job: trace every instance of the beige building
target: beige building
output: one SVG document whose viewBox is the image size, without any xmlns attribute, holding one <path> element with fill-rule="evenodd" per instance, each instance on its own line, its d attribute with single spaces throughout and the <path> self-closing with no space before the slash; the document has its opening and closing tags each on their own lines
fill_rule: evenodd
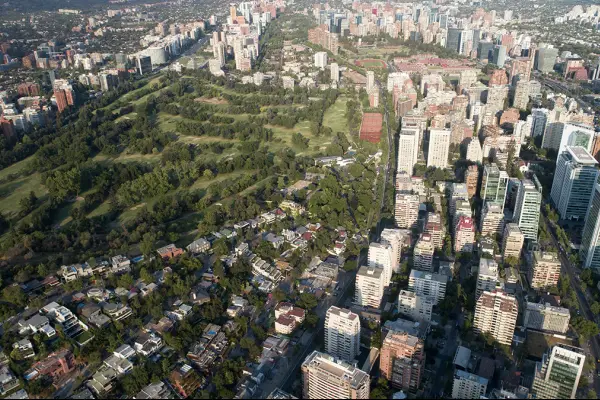
<svg viewBox="0 0 600 400">
<path fill-rule="evenodd" d="M 481 258 L 480 260 L 476 286 L 476 299 L 478 299 L 482 293 L 486 291 L 490 292 L 495 290 L 499 282 L 499 268 L 497 263 L 493 259 Z"/>
<path fill-rule="evenodd" d="M 546 304 L 542 304 L 527 302 L 524 314 L 524 321 L 523 323 L 526 328 L 563 334 L 567 332 L 569 327 L 570 315 L 569 309 L 560 307 L 554 307 L 547 303 Z"/>
<path fill-rule="evenodd" d="M 506 225 L 503 236 L 502 253 L 504 260 L 508 257 L 514 257 L 519 259 L 524 242 L 524 236 L 519 227 L 517 223 L 510 223 Z"/>
<path fill-rule="evenodd" d="M 491 292 L 483 292 L 477 301 L 474 318 L 474 331 L 481 334 L 489 332 L 498 343 L 510 346 L 512 341 L 518 314 L 518 303 L 515 297 L 498 290 Z"/>
<path fill-rule="evenodd" d="M 561 271 L 561 263 L 556 252 L 545 252 L 535 251 L 533 254 L 533 264 L 529 267 L 528 274 L 528 278 L 531 288 L 538 290 L 544 290 L 549 287 L 557 286 Z"/>
<path fill-rule="evenodd" d="M 384 280 L 383 282 L 384 274 L 383 269 L 374 267 L 361 266 L 356 276 L 355 295 L 355 303 L 364 307 L 368 307 L 379 308 L 384 292 Z"/>
<path fill-rule="evenodd" d="M 425 223 L 424 232 L 425 233 L 430 235 L 434 248 L 441 249 L 443 245 L 444 233 L 444 226 L 442 222 L 441 214 L 437 213 L 429 212 L 427 215 L 427 219 Z"/>
<path fill-rule="evenodd" d="M 382 345 L 380 357 L 380 367 L 381 375 L 386 379 L 390 381 L 392 387 L 415 393 L 420 385 L 424 371 L 426 355 L 425 356 L 423 339 L 406 332 L 391 330 L 386 336 Z"/>
<path fill-rule="evenodd" d="M 414 248 L 413 253 L 413 262 L 414 268 L 425 271 L 431 271 L 433 263 L 433 257 L 435 249 L 431 234 L 424 233 L 420 235 L 420 236 Z"/>
<path fill-rule="evenodd" d="M 304 361 L 301 367 L 303 378 L 303 398 L 308 399 L 368 399 L 370 392 L 370 379 L 368 374 L 346 362 L 324 353 L 313 351 Z"/>
<path fill-rule="evenodd" d="M 417 228 L 418 215 L 420 202 L 419 195 L 403 194 L 396 194 L 395 205 L 395 220 L 397 227 L 407 229 Z"/>
<path fill-rule="evenodd" d="M 455 230 L 454 239 L 454 249 L 456 253 L 470 253 L 473 251 L 473 247 L 475 236 L 475 231 L 474 220 L 470 217 L 465 216 L 461 215 L 458 219 Z"/>
<path fill-rule="evenodd" d="M 504 214 L 502 208 L 499 204 L 490 202 L 484 202 L 483 209 L 480 221 L 480 231 L 482 237 L 488 236 L 494 238 L 498 235 L 500 236 L 503 234 L 505 222 L 504 221 Z"/>
<path fill-rule="evenodd" d="M 447 168 L 448 163 L 448 159 L 451 131 L 446 129 L 430 129 L 429 138 L 429 143 L 427 159 L 427 167 Z"/>
<path fill-rule="evenodd" d="M 487 379 L 463 370 L 456 370 L 454 376 L 452 391 L 452 399 L 477 399 L 484 398 L 487 389 L 488 381 Z"/>
<path fill-rule="evenodd" d="M 400 313 L 410 317 L 411 319 L 420 320 L 431 321 L 432 311 L 433 307 L 435 304 L 435 298 L 431 296 L 420 296 L 413 292 L 405 290 L 401 290 L 398 297 L 398 308 Z"/>
</svg>

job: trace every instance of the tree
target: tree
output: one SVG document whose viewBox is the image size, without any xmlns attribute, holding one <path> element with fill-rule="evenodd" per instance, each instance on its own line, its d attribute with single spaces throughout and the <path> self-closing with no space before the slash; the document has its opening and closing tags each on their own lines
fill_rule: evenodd
<svg viewBox="0 0 600 400">
<path fill-rule="evenodd" d="M 587 397 L 589 399 L 597 399 L 598 397 L 596 391 L 594 389 L 590 389 L 588 392 Z"/>
<path fill-rule="evenodd" d="M 377 382 L 376 386 L 370 393 L 370 399 L 387 399 L 391 398 L 391 391 L 389 387 L 388 381 L 384 378 L 379 378 Z"/>
<path fill-rule="evenodd" d="M 310 313 L 307 313 L 305 321 L 307 325 L 313 328 L 318 324 L 319 320 L 319 319 L 318 315 L 313 312 L 308 312 Z"/>
<path fill-rule="evenodd" d="M 587 319 L 581 316 L 577 316 L 572 320 L 571 324 L 575 330 L 584 341 L 593 336 L 598 335 L 599 331 L 598 325 L 594 322 Z"/>
<path fill-rule="evenodd" d="M 590 307 L 591 311 L 597 316 L 600 315 L 600 302 L 599 304 L 596 300 Z"/>
<path fill-rule="evenodd" d="M 149 256 L 153 253 L 155 248 L 154 248 L 156 240 L 157 239 L 155 234 L 150 232 L 148 232 L 144 234 L 142 242 L 140 244 L 140 249 L 145 256 Z"/>
<path fill-rule="evenodd" d="M 314 295 L 310 293 L 304 293 L 300 294 L 299 299 L 297 303 L 298 306 L 305 309 L 306 310 L 311 310 L 315 308 L 318 304 L 318 301 Z"/>
<path fill-rule="evenodd" d="M 2 296 L 5 301 L 15 304 L 24 308 L 27 304 L 27 296 L 19 285 L 11 285 L 11 286 L 4 288 L 2 292 Z"/>
</svg>

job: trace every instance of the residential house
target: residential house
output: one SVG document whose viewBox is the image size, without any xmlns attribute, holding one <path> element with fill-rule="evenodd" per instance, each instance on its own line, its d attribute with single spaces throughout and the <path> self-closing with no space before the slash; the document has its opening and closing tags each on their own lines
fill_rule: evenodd
<svg viewBox="0 0 600 400">
<path fill-rule="evenodd" d="M 22 358 L 25 359 L 31 358 L 35 356 L 35 352 L 33 348 L 33 345 L 30 340 L 26 339 L 23 339 L 18 341 L 13 344 L 13 349 L 17 350 Z"/>
<path fill-rule="evenodd" d="M 269 232 L 265 235 L 263 236 L 263 240 L 267 241 L 272 244 L 274 248 L 279 249 L 284 243 L 284 238 L 282 237 Z"/>
<path fill-rule="evenodd" d="M 172 386 L 179 394 L 183 398 L 191 396 L 202 384 L 202 379 L 189 364 L 183 364 L 176 367 L 171 373 L 169 377 L 169 380 Z"/>
<path fill-rule="evenodd" d="M 133 397 L 133 399 L 169 399 L 173 398 L 172 392 L 169 388 L 164 382 L 161 381 L 156 383 L 151 383 L 143 388 L 140 392 Z"/>
<path fill-rule="evenodd" d="M 140 354 L 145 357 L 147 357 L 153 354 L 159 350 L 163 345 L 162 339 L 158 336 L 153 333 L 141 333 L 137 338 L 134 343 L 134 348 L 136 353 Z"/>
<path fill-rule="evenodd" d="M 43 376 L 46 376 L 50 378 L 54 381 L 56 381 L 74 370 L 75 366 L 75 359 L 71 351 L 64 349 L 57 352 L 49 354 L 46 358 L 33 364 L 31 369 L 24 374 L 26 380 L 32 380 L 37 379 Z"/>
<path fill-rule="evenodd" d="M 169 318 L 165 316 L 160 319 L 157 323 L 149 322 L 151 323 L 146 324 L 144 328 L 145 332 L 150 333 L 154 332 L 160 334 L 164 333 L 169 332 L 173 329 L 175 323 Z"/>
<path fill-rule="evenodd" d="M 19 387 L 20 383 L 19 379 L 15 376 L 8 366 L 4 365 L 0 367 L 0 395 L 4 396 L 8 393 Z"/>
<path fill-rule="evenodd" d="M 63 333 L 70 338 L 75 339 L 85 331 L 88 331 L 88 327 L 80 321 L 77 318 L 70 310 L 63 306 L 60 306 L 57 302 L 52 302 L 42 308 L 41 312 L 46 314 L 50 319 L 62 326 Z M 89 341 L 94 337 L 89 334 L 85 342 L 79 344 L 82 345 Z"/>
<path fill-rule="evenodd" d="M 177 308 L 171 311 L 167 311 L 166 314 L 168 317 L 175 321 L 180 321 L 188 317 L 192 314 L 192 307 L 188 305 L 184 304 L 179 304 Z"/>
<path fill-rule="evenodd" d="M 48 318 L 42 315 L 36 314 L 26 321 L 19 321 L 18 324 L 20 328 L 19 333 L 23 335 L 24 334 L 34 334 L 40 332 L 45 334 L 47 338 L 53 338 L 56 334 L 55 329 L 51 326 Z"/>
<path fill-rule="evenodd" d="M 89 389 L 98 396 L 103 397 L 114 388 L 114 385 L 119 374 L 112 368 L 106 365 L 102 365 L 96 372 L 92 377 L 86 384 Z"/>
<path fill-rule="evenodd" d="M 206 252 L 211 249 L 211 244 L 204 238 L 200 238 L 190 243 L 186 248 L 190 253 L 197 254 Z"/>
<path fill-rule="evenodd" d="M 109 325 L 111 321 L 109 317 L 102 313 L 102 310 L 100 306 L 94 303 L 89 303 L 81 307 L 78 312 L 86 319 L 88 323 L 95 326 L 99 328 L 103 328 Z"/>
<path fill-rule="evenodd" d="M 195 305 L 201 305 L 210 302 L 210 295 L 202 288 L 199 287 L 194 289 L 190 292 L 190 296 L 191 302 Z"/>
<path fill-rule="evenodd" d="M 132 315 L 132 310 L 130 307 L 123 305 L 119 303 L 105 303 L 102 307 L 104 313 L 108 316 L 114 321 L 120 321 L 127 318 Z"/>
<path fill-rule="evenodd" d="M 131 268 L 130 267 L 131 263 L 130 259 L 122 255 L 118 255 L 111 258 L 112 272 L 115 273 L 119 273 L 130 272 Z"/>
<path fill-rule="evenodd" d="M 174 244 L 170 244 L 168 245 L 160 248 L 156 250 L 159 256 L 163 259 L 170 259 L 178 256 L 182 254 L 183 254 L 184 250 L 180 248 L 177 248 Z"/>
<path fill-rule="evenodd" d="M 275 308 L 275 330 L 277 333 L 289 335 L 294 331 L 294 329 L 304 321 L 306 315 L 305 310 L 290 303 L 284 302 L 280 302 Z"/>
</svg>

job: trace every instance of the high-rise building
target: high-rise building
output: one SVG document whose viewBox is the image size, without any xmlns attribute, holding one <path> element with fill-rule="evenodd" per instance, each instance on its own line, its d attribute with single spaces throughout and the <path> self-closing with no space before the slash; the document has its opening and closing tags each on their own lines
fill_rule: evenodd
<svg viewBox="0 0 600 400">
<path fill-rule="evenodd" d="M 504 209 L 504 207 L 506 196 L 507 186 L 509 177 L 505 170 L 500 170 L 495 163 L 494 163 L 484 165 L 481 188 L 481 197 L 485 203 L 490 202 L 496 203 Z"/>
<path fill-rule="evenodd" d="M 418 215 L 420 200 L 419 195 L 401 194 L 396 194 L 395 205 L 395 220 L 396 224 L 399 228 L 410 229 L 417 227 Z"/>
<path fill-rule="evenodd" d="M 384 274 L 383 269 L 374 267 L 361 266 L 356 276 L 355 295 L 355 303 L 361 306 L 366 307 L 379 308 L 381 303 L 384 292 Z"/>
<path fill-rule="evenodd" d="M 546 73 L 552 72 L 559 52 L 557 48 L 538 48 L 535 53 L 534 66 L 535 69 L 541 72 Z"/>
<path fill-rule="evenodd" d="M 467 185 L 463 183 L 453 183 L 450 190 L 449 207 L 450 215 L 455 218 L 456 214 L 456 205 L 458 201 L 467 201 L 468 203 L 469 197 Z"/>
<path fill-rule="evenodd" d="M 435 249 L 431 235 L 427 233 L 422 233 L 416 243 L 413 252 L 413 260 L 414 268 L 425 271 L 432 271 L 433 267 L 433 257 Z"/>
<path fill-rule="evenodd" d="M 592 194 L 594 186 L 598 176 L 597 162 L 593 157 L 585 148 L 576 146 L 576 147 L 567 146 L 564 151 L 558 158 L 552 186 L 551 195 L 552 200 L 557 209 L 561 219 L 565 219 L 584 220 Z"/>
<path fill-rule="evenodd" d="M 513 100 L 513 107 L 518 109 L 525 110 L 529 102 L 530 86 L 531 86 L 529 81 L 519 80 L 516 85 Z"/>
<path fill-rule="evenodd" d="M 403 332 L 391 330 L 385 337 L 382 344 L 380 358 L 380 371 L 382 376 L 390 382 L 392 387 L 414 393 L 419 388 L 424 371 L 426 357 L 424 349 L 424 343 L 422 339 L 407 332 Z"/>
<path fill-rule="evenodd" d="M 483 159 L 483 155 L 481 145 L 477 137 L 472 137 L 469 141 L 467 148 L 466 156 L 466 160 L 477 163 L 482 163 Z"/>
<path fill-rule="evenodd" d="M 458 217 L 454 234 L 454 251 L 457 253 L 471 253 L 473 250 L 473 245 L 475 237 L 475 222 L 471 217 L 462 215 Z"/>
<path fill-rule="evenodd" d="M 314 61 L 315 67 L 320 68 L 326 68 L 328 59 L 327 52 L 316 52 L 314 55 Z"/>
<path fill-rule="evenodd" d="M 366 87 L 367 93 L 370 93 L 373 89 L 375 86 L 375 78 L 374 71 L 367 71 L 366 74 L 367 81 L 366 83 Z"/>
<path fill-rule="evenodd" d="M 455 371 L 452 390 L 452 399 L 477 399 L 484 398 L 487 390 L 488 379 L 482 377 L 463 370 L 458 369 Z"/>
<path fill-rule="evenodd" d="M 331 63 L 330 65 L 331 81 L 335 82 L 339 82 L 340 76 L 339 64 L 337 63 Z"/>
<path fill-rule="evenodd" d="M 480 223 L 480 231 L 482 237 L 488 236 L 493 238 L 497 235 L 502 235 L 504 230 L 504 214 L 500 205 L 496 203 L 491 203 L 489 202 L 484 204 L 483 209 L 481 216 Z"/>
<path fill-rule="evenodd" d="M 539 225 L 539 219 L 542 196 L 542 186 L 534 174 L 533 180 L 527 179 L 522 179 L 518 189 L 513 221 L 518 224 L 525 238 L 529 240 L 537 241 Z"/>
<path fill-rule="evenodd" d="M 427 214 L 424 229 L 424 233 L 430 235 L 434 248 L 441 249 L 443 245 L 444 235 L 444 224 L 442 223 L 442 219 L 441 214 L 431 212 Z"/>
<path fill-rule="evenodd" d="M 550 287 L 557 286 L 561 271 L 561 262 L 557 254 L 558 253 L 534 251 L 533 254 L 533 262 L 529 269 L 527 274 L 531 288 L 543 291 Z"/>
<path fill-rule="evenodd" d="M 383 278 L 384 286 L 388 286 L 390 283 L 393 270 L 394 256 L 392 245 L 385 243 L 370 243 L 368 254 L 368 267 L 375 267 L 383 269 Z"/>
<path fill-rule="evenodd" d="M 58 112 L 61 113 L 68 107 L 67 95 L 65 90 L 63 89 L 55 89 L 54 91 L 54 95 L 56 99 L 57 109 L 58 107 Z"/>
<path fill-rule="evenodd" d="M 435 299 L 435 303 L 438 304 L 445 296 L 446 288 L 448 280 L 448 276 L 439 274 L 421 271 L 413 269 L 409 276 L 409 290 L 414 292 L 418 295 L 427 297 L 432 295 Z"/>
<path fill-rule="evenodd" d="M 444 129 L 430 129 L 429 138 L 429 143 L 427 161 L 427 167 L 447 168 L 448 163 L 448 158 L 450 143 L 451 131 Z"/>
<path fill-rule="evenodd" d="M 600 184 L 595 183 L 588 211 L 586 215 L 584 229 L 582 235 L 582 241 L 580 249 L 580 254 L 584 267 L 600 268 Z"/>
<path fill-rule="evenodd" d="M 479 174 L 479 170 L 477 165 L 470 165 L 465 173 L 465 184 L 467 188 L 469 199 L 476 195 L 477 191 Z"/>
<path fill-rule="evenodd" d="M 150 56 L 146 56 L 140 55 L 137 58 L 137 65 L 138 73 L 141 75 L 146 75 L 152 72 L 152 61 Z"/>
<path fill-rule="evenodd" d="M 492 62 L 500 68 L 503 68 L 506 61 L 506 46 L 500 45 L 496 45 L 493 50 L 493 57 Z"/>
<path fill-rule="evenodd" d="M 360 351 L 360 323 L 359 316 L 349 310 L 332 306 L 327 310 L 325 321 L 325 352 L 337 358 L 352 362 L 356 358 Z"/>
<path fill-rule="evenodd" d="M 418 127 L 402 127 L 398 140 L 397 173 L 406 172 L 410 177 L 413 173 L 414 165 L 417 163 L 419 146 L 419 139 L 420 135 Z"/>
<path fill-rule="evenodd" d="M 569 330 L 570 313 L 569 309 L 565 308 L 551 306 L 549 303 L 543 304 L 534 303 L 530 302 L 526 302 L 526 308 L 524 314 L 524 320 L 523 324 L 526 328 L 541 331 L 564 334 Z"/>
<path fill-rule="evenodd" d="M 447 48 L 455 51 L 458 53 L 460 52 L 460 48 L 459 48 L 461 33 L 462 30 L 459 28 L 448 28 L 447 32 L 446 47 Z"/>
<path fill-rule="evenodd" d="M 368 374 L 348 363 L 324 353 L 313 351 L 303 362 L 301 368 L 303 376 L 303 398 L 308 399 L 368 399 L 370 392 L 370 379 Z"/>
<path fill-rule="evenodd" d="M 499 290 L 491 292 L 484 291 L 477 300 L 474 317 L 474 329 L 475 333 L 484 333 L 489 332 L 498 343 L 510 346 L 512 341 L 518 314 L 518 303 L 515 297 Z"/>
<path fill-rule="evenodd" d="M 532 121 L 531 134 L 534 138 L 538 136 L 544 136 L 545 131 L 547 123 L 549 119 L 549 110 L 544 108 L 533 108 L 531 116 L 532 116 Z"/>
<path fill-rule="evenodd" d="M 420 296 L 413 292 L 405 290 L 401 290 L 398 299 L 398 311 L 403 314 L 415 320 L 424 320 L 430 322 L 431 320 L 433 306 L 435 305 L 435 297 Z"/>
<path fill-rule="evenodd" d="M 480 260 L 478 273 L 477 277 L 476 288 L 476 299 L 478 299 L 482 293 L 486 291 L 491 292 L 495 290 L 499 281 L 499 268 L 497 263 L 493 259 L 481 258 Z"/>
<path fill-rule="evenodd" d="M 516 223 L 507 223 L 503 234 L 502 251 L 503 258 L 505 261 L 507 257 L 514 257 L 519 260 L 521 252 L 523 246 L 525 237 Z"/>
<path fill-rule="evenodd" d="M 543 357 L 541 362 L 537 362 L 531 393 L 534 398 L 561 399 L 574 399 L 583 370 L 586 356 L 583 349 L 561 344 L 557 344 L 552 347 Z"/>
<path fill-rule="evenodd" d="M 400 272 L 400 262 L 405 235 L 400 229 L 394 229 L 386 228 L 381 232 L 380 239 L 380 243 L 389 244 L 392 248 L 393 259 L 392 262 L 392 271 L 396 273 Z"/>
<path fill-rule="evenodd" d="M 561 131 L 557 127 L 558 134 L 560 138 L 559 143 L 560 143 L 557 149 L 559 155 L 565 151 L 567 146 L 579 146 L 584 147 L 586 151 L 591 152 L 594 140 L 595 134 L 594 128 L 585 124 L 569 122 L 563 124 L 559 123 L 553 124 L 555 126 L 562 127 Z M 557 147 L 549 147 L 553 149 Z"/>
</svg>

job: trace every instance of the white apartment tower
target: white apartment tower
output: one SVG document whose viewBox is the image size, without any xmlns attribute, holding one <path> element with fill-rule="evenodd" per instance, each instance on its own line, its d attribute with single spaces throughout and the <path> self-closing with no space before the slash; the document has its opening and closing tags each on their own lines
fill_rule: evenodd
<svg viewBox="0 0 600 400">
<path fill-rule="evenodd" d="M 314 56 L 315 67 L 320 68 L 325 68 L 327 65 L 328 57 L 327 52 L 316 52 Z"/>
<path fill-rule="evenodd" d="M 375 86 L 375 76 L 373 71 L 367 71 L 366 74 L 367 80 L 366 85 L 366 89 L 367 93 L 371 93 L 371 92 Z"/>
<path fill-rule="evenodd" d="M 431 296 L 420 296 L 413 292 L 405 290 L 401 290 L 398 299 L 398 309 L 400 313 L 408 316 L 413 319 L 418 320 L 431 321 L 432 311 L 433 307 L 435 304 L 435 298 Z"/>
<path fill-rule="evenodd" d="M 382 268 L 361 266 L 356 276 L 355 299 L 355 303 L 361 306 L 366 307 L 379 308 L 384 292 L 384 273 Z"/>
<path fill-rule="evenodd" d="M 483 292 L 477 301 L 474 318 L 474 331 L 477 333 L 484 333 L 489 332 L 498 343 L 509 346 L 511 345 L 518 315 L 518 303 L 515 297 L 499 290 L 491 292 Z"/>
<path fill-rule="evenodd" d="M 358 368 L 348 363 L 324 353 L 313 351 L 303 362 L 301 368 L 303 376 L 303 398 L 308 399 L 368 399 L 370 392 L 370 380 L 369 375 Z"/>
<path fill-rule="evenodd" d="M 481 258 L 480 260 L 476 286 L 476 300 L 480 297 L 482 293 L 486 291 L 491 292 L 495 290 L 497 285 L 499 282 L 499 268 L 497 263 L 492 259 Z"/>
<path fill-rule="evenodd" d="M 395 207 L 395 220 L 396 224 L 399 228 L 410 229 L 417 227 L 418 216 L 420 201 L 419 195 L 403 194 L 396 194 Z"/>
<path fill-rule="evenodd" d="M 330 68 L 331 77 L 331 81 L 335 82 L 339 82 L 340 76 L 340 72 L 338 63 L 331 63 Z"/>
<path fill-rule="evenodd" d="M 326 353 L 338 358 L 351 362 L 356 358 L 360 351 L 360 323 L 359 316 L 349 310 L 332 306 L 327 310 L 325 321 L 325 347 Z"/>
<path fill-rule="evenodd" d="M 438 304 L 445 296 L 446 288 L 448 280 L 447 276 L 439 274 L 421 271 L 412 269 L 409 278 L 409 290 L 414 292 L 420 296 L 433 296 L 435 299 L 435 303 Z"/>
<path fill-rule="evenodd" d="M 391 245 L 392 247 L 393 260 L 392 265 L 392 271 L 397 274 L 400 270 L 400 263 L 402 251 L 404 240 L 404 235 L 400 229 L 393 229 L 387 228 L 382 231 L 380 238 L 380 242 Z"/>
<path fill-rule="evenodd" d="M 450 130 L 442 129 L 430 129 L 429 138 L 429 143 L 427 161 L 427 167 L 447 168 L 448 163 L 448 158 L 450 142 L 451 132 Z"/>
<path fill-rule="evenodd" d="M 390 283 L 393 269 L 394 257 L 393 249 L 390 244 L 382 243 L 370 243 L 368 254 L 368 266 L 380 268 L 383 270 L 383 278 L 384 286 L 388 286 Z"/>
<path fill-rule="evenodd" d="M 488 203 L 484 203 L 482 214 L 480 221 L 480 231 L 482 237 L 488 236 L 493 238 L 497 235 L 502 235 L 504 228 L 504 215 L 502 207 L 496 203 L 486 202 Z"/>
<path fill-rule="evenodd" d="M 398 142 L 397 169 L 397 173 L 401 173 L 404 172 L 410 176 L 413 174 L 414 165 L 417 164 L 420 132 L 418 127 L 403 127 L 400 132 Z"/>
<path fill-rule="evenodd" d="M 413 254 L 413 258 L 414 268 L 424 271 L 432 271 L 433 267 L 433 259 L 435 248 L 431 235 L 423 232 L 420 236 L 414 248 Z"/>
</svg>

